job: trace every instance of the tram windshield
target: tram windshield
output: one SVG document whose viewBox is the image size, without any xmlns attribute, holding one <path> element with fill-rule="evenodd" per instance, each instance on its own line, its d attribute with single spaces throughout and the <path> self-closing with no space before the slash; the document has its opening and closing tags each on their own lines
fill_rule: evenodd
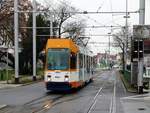
<svg viewBox="0 0 150 113">
<path fill-rule="evenodd" d="M 48 70 L 67 70 L 69 67 L 69 49 L 48 49 L 48 58 L 47 56 L 48 63 L 47 61 L 48 65 Z"/>
</svg>

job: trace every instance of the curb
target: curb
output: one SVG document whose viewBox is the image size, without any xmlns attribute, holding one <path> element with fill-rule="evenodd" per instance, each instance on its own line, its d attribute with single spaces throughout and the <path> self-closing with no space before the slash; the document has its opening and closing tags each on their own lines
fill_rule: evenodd
<svg viewBox="0 0 150 113">
<path fill-rule="evenodd" d="M 2 109 L 8 106 L 6 105 L 0 105 L 0 109 Z"/>
<path fill-rule="evenodd" d="M 36 80 L 38 81 L 29 82 L 29 83 L 22 84 L 18 87 L 22 86 L 25 86 L 33 84 L 44 81 L 42 80 Z"/>
<path fill-rule="evenodd" d="M 133 93 L 137 93 L 136 89 L 131 88 L 131 87 L 128 82 L 127 82 L 123 76 L 120 72 L 118 72 L 120 76 L 121 81 L 122 79 L 123 84 L 128 92 Z"/>
<path fill-rule="evenodd" d="M 42 80 L 38 80 L 36 81 L 23 84 L 15 84 L 18 86 L 12 86 L 14 87 L 8 86 L 1 88 L 0 87 L 0 91 L 2 89 L 10 89 L 20 87 L 29 85 L 33 84 L 44 81 Z M 13 83 L 13 85 L 14 85 L 14 84 Z"/>
</svg>

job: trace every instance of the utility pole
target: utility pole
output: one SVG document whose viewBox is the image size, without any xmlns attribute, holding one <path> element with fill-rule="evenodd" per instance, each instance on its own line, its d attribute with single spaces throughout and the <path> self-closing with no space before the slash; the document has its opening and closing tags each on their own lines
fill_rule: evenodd
<svg viewBox="0 0 150 113">
<path fill-rule="evenodd" d="M 109 37 L 109 58 L 110 56 L 110 35 Z"/>
<path fill-rule="evenodd" d="M 140 4 L 139 17 L 139 23 L 140 25 L 144 25 L 145 23 L 145 0 L 140 0 Z"/>
<path fill-rule="evenodd" d="M 126 28 L 125 26 L 126 38 L 127 41 L 126 42 L 126 50 L 127 52 L 128 44 L 128 17 L 129 19 L 128 12 L 128 0 L 126 0 L 126 26 L 125 24 Z"/>
<path fill-rule="evenodd" d="M 53 35 L 53 16 L 50 20 L 50 36 L 52 39 Z"/>
<path fill-rule="evenodd" d="M 138 76 L 138 92 L 139 94 L 143 93 L 143 58 L 141 58 L 140 60 L 139 58 L 138 67 L 138 71 L 139 69 Z M 140 0 L 140 8 L 139 19 L 139 23 L 140 25 L 144 25 L 145 23 L 145 0 Z"/>
<path fill-rule="evenodd" d="M 107 52 L 109 51 L 105 50 L 105 57 L 106 67 L 108 67 L 108 53 Z"/>
<path fill-rule="evenodd" d="M 127 50 L 128 48 L 128 17 L 129 19 L 128 12 L 128 0 L 126 0 L 126 14 L 125 19 L 126 17 L 125 28 L 125 37 L 126 39 L 125 46 L 126 44 L 125 49 L 125 56 L 124 54 L 125 58 L 125 71 L 126 69 L 126 63 L 128 56 Z"/>
<path fill-rule="evenodd" d="M 109 44 L 108 42 L 109 48 L 109 52 L 108 59 L 109 63 L 108 61 L 109 67 L 110 70 L 110 36 L 111 32 L 107 34 L 109 34 L 109 38 L 108 36 L 109 40 Z"/>
<path fill-rule="evenodd" d="M 18 67 L 19 63 L 18 49 L 18 0 L 14 0 L 14 31 L 15 45 L 15 83 L 18 84 L 19 82 L 19 65 Z"/>
<path fill-rule="evenodd" d="M 36 81 L 36 0 L 33 0 L 33 81 Z"/>
</svg>

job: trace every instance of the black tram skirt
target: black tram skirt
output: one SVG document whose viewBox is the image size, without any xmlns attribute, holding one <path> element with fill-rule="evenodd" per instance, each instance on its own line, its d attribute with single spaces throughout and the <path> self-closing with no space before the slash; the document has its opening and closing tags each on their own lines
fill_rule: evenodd
<svg viewBox="0 0 150 113">
<path fill-rule="evenodd" d="M 46 89 L 49 90 L 63 91 L 64 90 L 71 90 L 72 89 L 70 84 L 67 82 L 46 82 Z"/>
</svg>

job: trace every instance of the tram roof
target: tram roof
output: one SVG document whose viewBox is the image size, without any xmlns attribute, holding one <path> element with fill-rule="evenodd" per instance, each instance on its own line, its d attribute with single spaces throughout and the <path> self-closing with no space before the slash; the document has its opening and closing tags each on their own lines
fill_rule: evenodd
<svg viewBox="0 0 150 113">
<path fill-rule="evenodd" d="M 66 39 L 62 38 L 60 39 L 48 39 L 46 47 L 46 49 L 51 48 L 70 48 L 72 52 L 73 52 L 77 53 L 79 50 L 78 46 L 70 39 Z"/>
<path fill-rule="evenodd" d="M 76 53 L 79 52 L 82 54 L 87 55 L 92 57 L 93 56 L 94 56 L 92 51 L 90 51 L 89 47 L 82 47 L 75 44 L 71 39 L 66 39 L 62 38 L 60 39 L 48 39 L 46 47 L 46 49 L 51 48 L 70 48 L 72 52 Z"/>
</svg>

